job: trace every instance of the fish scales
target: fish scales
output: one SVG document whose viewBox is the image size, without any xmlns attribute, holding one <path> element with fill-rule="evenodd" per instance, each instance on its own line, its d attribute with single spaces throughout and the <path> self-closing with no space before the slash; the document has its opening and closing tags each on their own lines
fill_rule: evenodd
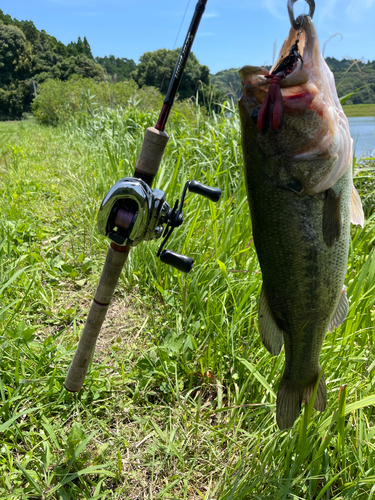
<svg viewBox="0 0 375 500">
<path fill-rule="evenodd" d="M 285 371 L 279 387 L 277 402 L 277 422 L 281 429 L 291 427 L 300 412 L 301 404 L 309 401 L 319 377 L 320 381 L 314 407 L 322 412 L 326 405 L 326 391 L 324 375 L 320 373 L 319 357 L 326 332 L 344 320 L 348 302 L 343 287 L 346 272 L 350 238 L 351 213 L 355 212 L 354 221 L 363 224 L 363 212 L 352 182 L 351 143 L 347 121 L 339 103 L 331 73 L 320 54 L 315 29 L 310 18 L 306 16 L 300 46 L 304 47 L 304 75 L 294 73 L 301 70 L 298 62 L 288 82 L 285 77 L 283 96 L 284 114 L 282 127 L 277 133 L 269 127 L 263 134 L 257 126 L 257 114 L 267 92 L 266 69 L 246 66 L 240 71 L 243 87 L 239 108 L 241 121 L 245 179 L 252 222 L 254 242 L 261 268 L 263 281 L 259 312 L 259 327 L 263 343 L 273 355 L 279 354 L 283 341 L 285 346 Z M 298 35 L 292 29 L 282 49 L 283 54 Z M 357 202 L 351 209 L 353 196 Z"/>
</svg>

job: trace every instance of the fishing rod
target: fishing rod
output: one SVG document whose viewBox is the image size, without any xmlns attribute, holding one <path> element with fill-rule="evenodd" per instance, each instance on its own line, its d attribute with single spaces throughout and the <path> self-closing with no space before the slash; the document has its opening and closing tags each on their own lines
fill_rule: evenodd
<svg viewBox="0 0 375 500">
<path fill-rule="evenodd" d="M 206 6 L 207 0 L 199 0 L 197 4 L 183 45 L 172 76 L 166 96 L 156 125 L 146 130 L 141 150 L 135 168 L 133 177 L 126 177 L 118 181 L 106 194 L 99 209 L 97 224 L 99 232 L 111 240 L 104 266 L 84 328 L 64 384 L 65 388 L 71 392 L 77 392 L 82 388 L 90 362 L 95 350 L 96 343 L 118 280 L 131 248 L 142 242 L 164 237 L 157 254 L 161 261 L 186 273 L 191 270 L 194 262 L 191 258 L 164 248 L 173 231 L 183 223 L 183 204 L 187 191 L 201 195 L 214 202 L 220 200 L 221 190 L 204 185 L 194 180 L 186 182 L 180 204 L 177 199 L 172 209 L 165 199 L 165 193 L 158 189 L 152 189 L 152 184 L 160 165 L 169 136 L 164 130 L 172 107 L 193 42 Z"/>
</svg>

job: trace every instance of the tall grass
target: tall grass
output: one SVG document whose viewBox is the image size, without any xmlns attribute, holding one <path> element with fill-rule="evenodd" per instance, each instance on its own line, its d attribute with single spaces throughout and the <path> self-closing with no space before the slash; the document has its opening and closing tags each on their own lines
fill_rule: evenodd
<svg viewBox="0 0 375 500">
<path fill-rule="evenodd" d="M 343 108 L 346 115 L 346 116 L 351 117 L 360 117 L 364 116 L 366 117 L 371 116 L 375 116 L 375 106 L 372 104 L 357 104 L 355 105 L 345 105 Z"/>
<path fill-rule="evenodd" d="M 174 233 L 168 248 L 195 258 L 194 270 L 186 276 L 160 262 L 155 255 L 159 242 L 143 243 L 131 251 L 83 391 L 74 396 L 61 388 L 104 261 L 107 244 L 96 232 L 96 211 L 105 192 L 121 177 L 132 174 L 146 127 L 154 124 L 157 116 L 133 106 L 126 110 L 98 108 L 91 118 L 74 117 L 58 129 L 44 128 L 33 123 L 17 126 L 18 138 L 8 138 L 2 169 L 0 232 L 1 350 L 2 445 L 0 457 L 0 498 L 227 499 L 372 499 L 375 489 L 374 419 L 375 317 L 375 267 L 374 160 L 357 164 L 359 189 L 364 199 L 367 219 L 364 229 L 353 229 L 346 283 L 350 302 L 348 318 L 341 327 L 327 334 L 321 356 L 328 387 L 327 411 L 318 413 L 306 407 L 290 432 L 279 431 L 275 422 L 275 396 L 284 365 L 283 354 L 274 358 L 263 348 L 258 333 L 257 314 L 261 277 L 253 242 L 242 169 L 239 120 L 230 102 L 221 114 L 206 118 L 196 106 L 194 120 L 187 120 L 181 112 L 175 114 L 168 128 L 170 139 L 155 185 L 166 192 L 170 205 L 180 196 L 186 180 L 193 179 L 221 188 L 224 194 L 217 205 L 190 193 L 184 207 L 185 224 Z"/>
</svg>

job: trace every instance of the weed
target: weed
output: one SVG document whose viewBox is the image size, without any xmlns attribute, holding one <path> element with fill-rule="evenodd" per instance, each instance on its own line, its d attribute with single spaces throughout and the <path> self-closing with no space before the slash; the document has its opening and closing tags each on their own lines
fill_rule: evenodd
<svg viewBox="0 0 375 500">
<path fill-rule="evenodd" d="M 220 113 L 207 118 L 197 106 L 194 121 L 179 112 L 172 117 L 168 131 L 170 138 L 155 185 L 166 191 L 168 200 L 178 199 L 187 178 L 222 188 L 223 195 L 218 205 L 189 193 L 184 206 L 185 224 L 173 235 L 169 248 L 195 258 L 194 270 L 186 276 L 155 259 L 158 242 L 144 243 L 132 250 L 120 282 L 83 390 L 75 396 L 62 387 L 102 267 L 108 243 L 96 234 L 96 212 L 105 193 L 119 178 L 132 174 L 146 127 L 155 123 L 157 115 L 144 112 L 135 102 L 126 109 L 97 107 L 91 116 L 71 115 L 71 120 L 54 129 L 34 123 L 2 124 L 0 203 L 0 315 L 1 397 L 0 497 L 6 499 L 221 499 L 372 499 L 375 489 L 374 450 L 375 284 L 374 163 L 370 160 L 357 166 L 356 184 L 364 201 L 367 220 L 364 229 L 353 228 L 346 283 L 350 306 L 348 317 L 341 327 L 327 334 L 320 359 L 327 375 L 328 404 L 325 413 L 311 412 L 308 405 L 290 432 L 279 431 L 275 422 L 275 394 L 283 369 L 283 355 L 274 358 L 263 348 L 258 334 L 257 313 L 261 276 L 253 243 L 241 163 L 239 119 L 231 102 Z"/>
</svg>

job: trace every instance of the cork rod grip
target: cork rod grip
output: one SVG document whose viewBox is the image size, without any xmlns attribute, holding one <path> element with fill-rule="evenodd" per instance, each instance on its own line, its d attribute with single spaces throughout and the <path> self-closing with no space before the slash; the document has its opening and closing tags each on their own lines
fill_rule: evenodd
<svg viewBox="0 0 375 500">
<path fill-rule="evenodd" d="M 157 174 L 165 148 L 169 138 L 168 134 L 153 127 L 149 127 L 145 133 L 144 140 L 142 146 L 135 168 L 135 170 L 143 174 L 153 177 Z"/>
<path fill-rule="evenodd" d="M 129 251 L 117 251 L 111 247 L 109 248 L 103 270 L 85 325 L 75 354 L 67 375 L 64 385 L 67 390 L 71 392 L 77 392 L 82 388 L 91 359 L 94 352 L 98 336 L 109 306 L 110 301 L 112 297 L 123 267 L 127 259 Z"/>
</svg>

